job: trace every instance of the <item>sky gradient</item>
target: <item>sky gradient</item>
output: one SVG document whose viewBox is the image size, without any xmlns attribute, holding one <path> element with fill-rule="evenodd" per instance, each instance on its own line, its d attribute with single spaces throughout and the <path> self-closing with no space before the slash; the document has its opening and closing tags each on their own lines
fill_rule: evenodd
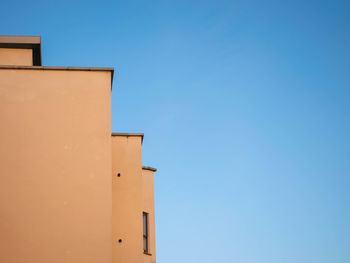
<svg viewBox="0 0 350 263">
<path fill-rule="evenodd" d="M 115 67 L 112 97 L 112 132 L 144 132 L 143 164 L 158 168 L 155 178 L 156 201 L 157 263 L 193 263 L 233 262 L 246 263 L 350 263 L 350 86 L 350 1 L 310 1 L 306 0 L 282 1 L 45 1 L 5 1 L 1 5 L 0 35 L 42 35 L 43 66 L 88 66 Z"/>
</svg>

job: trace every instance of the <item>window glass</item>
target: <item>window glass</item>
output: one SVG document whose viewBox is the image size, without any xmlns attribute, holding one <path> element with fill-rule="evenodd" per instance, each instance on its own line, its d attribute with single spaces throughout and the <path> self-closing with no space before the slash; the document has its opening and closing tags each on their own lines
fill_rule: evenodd
<svg viewBox="0 0 350 263">
<path fill-rule="evenodd" d="M 148 214 L 144 212 L 143 213 L 143 248 L 144 252 L 148 252 Z"/>
</svg>

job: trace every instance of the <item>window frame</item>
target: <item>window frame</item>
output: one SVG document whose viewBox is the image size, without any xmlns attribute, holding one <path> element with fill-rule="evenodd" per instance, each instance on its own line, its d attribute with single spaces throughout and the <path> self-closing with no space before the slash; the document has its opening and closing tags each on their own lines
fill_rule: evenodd
<svg viewBox="0 0 350 263">
<path fill-rule="evenodd" d="M 143 212 L 142 220 L 143 222 L 143 251 L 145 254 L 149 254 L 149 213 L 145 212 Z"/>
</svg>

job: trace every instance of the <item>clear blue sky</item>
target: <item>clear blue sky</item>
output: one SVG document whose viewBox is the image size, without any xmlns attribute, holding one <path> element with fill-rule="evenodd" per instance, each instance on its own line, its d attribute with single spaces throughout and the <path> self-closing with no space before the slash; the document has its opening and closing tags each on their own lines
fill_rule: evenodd
<svg viewBox="0 0 350 263">
<path fill-rule="evenodd" d="M 309 1 L 305 0 L 283 1 L 96 1 L 5 1 L 1 3 L 0 34 L 33 34 L 42 36 L 43 65 L 52 66 L 113 66 L 116 70 L 112 99 L 112 129 L 119 132 L 144 132 L 143 163 L 160 169 L 155 178 L 157 226 L 157 263 L 199 262 L 204 263 L 222 262 L 257 263 L 350 263 L 350 1 Z"/>
</svg>

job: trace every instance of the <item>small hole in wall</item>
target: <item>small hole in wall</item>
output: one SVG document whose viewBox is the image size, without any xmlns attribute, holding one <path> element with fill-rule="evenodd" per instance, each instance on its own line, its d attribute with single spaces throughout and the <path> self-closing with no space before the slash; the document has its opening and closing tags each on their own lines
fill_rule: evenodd
<svg viewBox="0 0 350 263">
<path fill-rule="evenodd" d="M 118 242 L 121 243 L 122 243 L 122 239 L 119 239 Z"/>
<path fill-rule="evenodd" d="M 119 174 L 118 172 L 117 177 L 120 177 L 120 173 Z"/>
</svg>

